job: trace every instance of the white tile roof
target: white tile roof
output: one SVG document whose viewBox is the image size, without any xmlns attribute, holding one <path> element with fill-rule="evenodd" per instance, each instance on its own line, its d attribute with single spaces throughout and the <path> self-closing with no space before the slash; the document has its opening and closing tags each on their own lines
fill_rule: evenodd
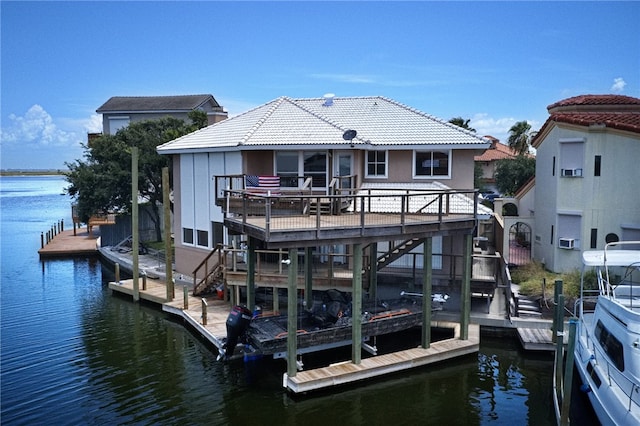
<svg viewBox="0 0 640 426">
<path fill-rule="evenodd" d="M 357 195 L 371 195 L 371 205 L 365 207 L 367 211 L 381 213 L 401 213 L 401 195 L 408 194 L 418 194 L 424 191 L 439 191 L 452 190 L 447 186 L 437 181 L 424 183 L 363 183 L 359 190 Z M 438 195 L 427 193 L 423 195 L 417 195 L 410 197 L 408 213 L 420 211 L 426 214 L 437 214 L 439 210 L 439 205 L 437 201 L 423 209 L 423 207 L 435 200 Z M 470 194 L 453 193 L 449 199 L 449 212 L 456 214 L 473 214 L 473 200 Z M 477 205 L 477 213 L 480 218 L 488 218 L 492 216 L 492 210 L 481 204 Z M 348 210 L 360 211 L 360 205 L 352 206 Z M 395 194 L 398 196 L 389 196 Z"/>
<path fill-rule="evenodd" d="M 328 145 L 345 148 L 351 143 L 342 138 L 346 130 L 357 130 L 357 136 L 352 140 L 356 148 L 383 147 L 389 149 L 420 145 L 436 145 L 458 149 L 485 149 L 490 145 L 489 141 L 450 123 L 383 97 L 356 97 L 334 98 L 331 106 L 325 106 L 325 98 L 296 99 L 281 97 L 244 113 L 212 125 L 159 146 L 157 151 L 163 154 L 183 153 L 198 151 L 228 150 L 229 148 L 254 149 L 283 146 L 296 147 Z"/>
</svg>

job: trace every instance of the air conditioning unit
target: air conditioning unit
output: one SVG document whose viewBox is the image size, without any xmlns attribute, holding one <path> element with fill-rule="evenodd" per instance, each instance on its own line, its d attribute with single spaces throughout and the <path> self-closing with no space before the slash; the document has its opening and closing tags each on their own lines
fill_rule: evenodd
<svg viewBox="0 0 640 426">
<path fill-rule="evenodd" d="M 561 173 L 563 177 L 581 177 L 582 175 L 582 169 L 580 168 L 578 169 L 562 169 L 562 173 Z"/>
<path fill-rule="evenodd" d="M 559 247 L 563 249 L 574 249 L 575 245 L 575 239 L 569 238 L 560 238 L 559 241 Z"/>
</svg>

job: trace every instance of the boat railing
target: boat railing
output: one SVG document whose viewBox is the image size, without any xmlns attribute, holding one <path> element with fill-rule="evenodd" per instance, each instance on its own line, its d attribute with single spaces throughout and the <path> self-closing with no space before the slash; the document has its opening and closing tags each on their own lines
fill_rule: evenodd
<svg viewBox="0 0 640 426">
<path fill-rule="evenodd" d="M 601 366 L 602 371 L 606 372 L 606 381 L 608 386 L 617 386 L 624 394 L 628 400 L 628 411 L 635 411 L 640 410 L 640 386 L 622 373 L 616 368 L 596 342 L 596 337 L 590 334 L 584 327 L 582 332 L 586 332 L 586 343 L 593 353 L 593 362 Z M 585 349 L 579 346 L 578 349 L 581 363 L 587 362 L 585 356 L 591 356 L 583 351 Z"/>
</svg>

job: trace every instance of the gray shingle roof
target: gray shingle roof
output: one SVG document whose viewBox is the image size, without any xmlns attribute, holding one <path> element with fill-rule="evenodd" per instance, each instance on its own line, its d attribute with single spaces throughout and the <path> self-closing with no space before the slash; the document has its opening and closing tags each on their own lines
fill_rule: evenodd
<svg viewBox="0 0 640 426">
<path fill-rule="evenodd" d="M 95 111 L 99 113 L 112 112 L 123 113 L 153 111 L 191 111 L 203 105 L 209 101 L 214 109 L 218 108 L 222 109 L 213 96 L 209 94 L 201 94 L 199 95 L 158 96 L 121 97 L 117 96 L 111 98 Z"/>
<path fill-rule="evenodd" d="M 372 146 L 388 149 L 419 145 L 436 145 L 459 149 L 485 149 L 490 145 L 489 141 L 457 126 L 384 97 L 356 97 L 334 98 L 331 106 L 326 106 L 324 98 L 296 99 L 281 97 L 239 115 L 212 125 L 159 146 L 158 151 L 165 154 L 195 151 L 207 151 L 237 147 L 248 149 L 283 146 L 347 146 L 351 143 L 343 139 L 344 132 L 351 129 L 356 130 L 358 135 L 352 141 L 355 146 L 366 147 Z"/>
</svg>

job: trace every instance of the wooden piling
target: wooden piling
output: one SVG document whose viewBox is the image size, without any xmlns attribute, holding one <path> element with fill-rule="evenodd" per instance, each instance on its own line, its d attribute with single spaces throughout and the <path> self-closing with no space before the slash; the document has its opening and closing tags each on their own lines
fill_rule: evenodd
<svg viewBox="0 0 640 426">
<path fill-rule="evenodd" d="M 202 303 L 201 307 L 202 311 L 202 325 L 207 325 L 207 302 L 205 298 L 203 298 L 201 299 Z"/>
<path fill-rule="evenodd" d="M 569 417 L 573 380 L 575 339 L 576 330 L 578 319 L 574 317 L 569 320 L 569 337 L 566 358 L 563 388 L 563 397 L 562 402 L 560 424 L 564 426 L 569 424 Z"/>
<path fill-rule="evenodd" d="M 188 288 L 185 284 L 183 287 L 183 298 L 184 304 L 183 302 L 184 310 L 190 309 L 189 308 L 189 293 Z"/>
<path fill-rule="evenodd" d="M 120 267 L 119 263 L 115 263 L 114 267 L 115 271 L 115 282 L 119 284 L 120 284 Z"/>
<path fill-rule="evenodd" d="M 362 292 L 362 278 L 363 256 L 362 243 L 353 244 L 353 255 L 352 300 L 352 363 L 359 365 L 362 360 Z"/>
<path fill-rule="evenodd" d="M 296 354 L 297 352 L 297 291 L 297 273 L 298 263 L 297 248 L 289 248 L 289 265 L 288 278 L 287 301 L 288 318 L 287 319 L 287 373 L 288 377 L 295 377 L 297 370 Z"/>
<path fill-rule="evenodd" d="M 422 348 L 427 349 L 430 347 L 431 341 L 431 304 L 432 282 L 432 237 L 427 237 L 424 242 L 423 247 L 423 287 L 422 310 L 423 314 L 421 344 Z"/>
<path fill-rule="evenodd" d="M 167 301 L 172 301 L 175 297 L 175 282 L 173 278 L 172 263 L 171 225 L 170 195 L 169 172 L 168 166 L 162 169 L 163 208 L 165 252 L 165 269 L 166 279 Z"/>
<path fill-rule="evenodd" d="M 139 238 L 138 207 L 138 147 L 131 147 L 131 154 L 132 178 L 132 233 L 133 275 L 133 301 L 138 302 L 140 297 L 139 290 Z"/>
</svg>

